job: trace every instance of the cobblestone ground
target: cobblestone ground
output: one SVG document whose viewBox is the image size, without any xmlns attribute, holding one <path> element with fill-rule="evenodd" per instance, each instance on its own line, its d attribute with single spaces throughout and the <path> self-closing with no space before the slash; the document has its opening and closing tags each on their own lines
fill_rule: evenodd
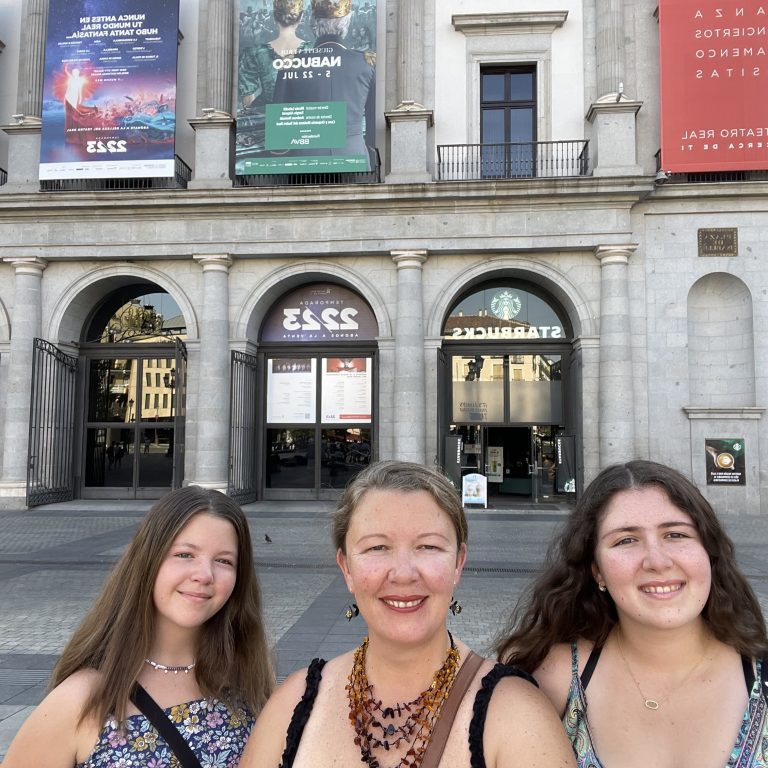
<svg viewBox="0 0 768 768">
<path fill-rule="evenodd" d="M 113 502 L 60 505 L 29 512 L 0 511 L 0 760 L 24 718 L 43 695 L 46 681 L 58 654 L 99 590 L 106 575 L 130 539 L 147 504 Z M 246 507 L 251 526 L 262 591 L 267 634 L 274 651 L 280 679 L 316 656 L 329 657 L 357 646 L 366 630 L 361 618 L 348 624 L 343 615 L 350 597 L 334 563 L 328 523 L 330 504 L 262 503 Z M 567 511 L 553 504 L 534 508 L 470 513 L 470 545 L 467 566 L 457 594 L 464 611 L 448 620 L 451 631 L 479 651 L 487 651 L 510 610 L 542 560 L 551 537 Z M 735 543 L 741 564 L 754 585 L 764 610 L 768 610 L 768 561 L 762 554 L 768 541 L 768 526 L 762 519 L 731 516 L 724 521 Z"/>
</svg>

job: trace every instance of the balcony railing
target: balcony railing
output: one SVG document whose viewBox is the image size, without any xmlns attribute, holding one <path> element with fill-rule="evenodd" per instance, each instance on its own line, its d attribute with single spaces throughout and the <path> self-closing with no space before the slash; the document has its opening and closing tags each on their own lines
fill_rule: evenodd
<svg viewBox="0 0 768 768">
<path fill-rule="evenodd" d="M 4 169 L 0 168 L 0 186 L 1 186 L 7 183 L 7 171 Z"/>
<path fill-rule="evenodd" d="M 129 190 L 170 189 L 186 189 L 192 175 L 191 168 L 176 154 L 174 166 L 174 177 L 107 178 L 89 178 L 65 180 L 40 180 L 40 190 L 44 192 L 65 191 L 98 191 L 107 190 L 112 191 Z"/>
<path fill-rule="evenodd" d="M 381 163 L 378 149 L 376 149 L 373 161 L 373 168 L 366 172 L 339 173 L 329 172 L 322 173 L 272 174 L 253 174 L 236 176 L 235 187 L 269 187 L 299 185 L 317 186 L 355 184 L 373 184 L 381 182 Z"/>
<path fill-rule="evenodd" d="M 441 181 L 449 181 L 572 177 L 590 175 L 588 140 L 570 140 L 564 141 L 530 142 L 516 142 L 496 144 L 481 144 L 441 145 L 437 147 L 437 178 Z"/>
</svg>

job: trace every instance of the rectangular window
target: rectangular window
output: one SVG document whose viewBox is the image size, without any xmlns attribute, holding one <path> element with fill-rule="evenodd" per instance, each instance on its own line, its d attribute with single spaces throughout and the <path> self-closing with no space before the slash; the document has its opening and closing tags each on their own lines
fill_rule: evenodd
<svg viewBox="0 0 768 768">
<path fill-rule="evenodd" d="M 154 406 L 156 409 L 159 408 L 159 395 L 157 392 L 154 396 Z"/>
<path fill-rule="evenodd" d="M 144 411 L 149 410 L 150 406 L 150 395 L 149 393 L 145 393 L 144 402 Z"/>
<path fill-rule="evenodd" d="M 528 65 L 481 67 L 481 133 L 483 178 L 517 178 L 532 177 L 536 175 L 536 67 Z"/>
<path fill-rule="evenodd" d="M 163 395 L 163 406 L 162 404 L 163 409 L 167 409 L 168 407 L 168 394 L 166 393 L 164 394 Z"/>
<path fill-rule="evenodd" d="M 151 373 L 147 372 L 145 375 L 146 379 L 146 384 L 147 386 L 151 386 L 152 384 Z"/>
<path fill-rule="evenodd" d="M 159 388 L 161 385 L 161 380 L 160 373 L 155 373 L 155 386 Z"/>
</svg>

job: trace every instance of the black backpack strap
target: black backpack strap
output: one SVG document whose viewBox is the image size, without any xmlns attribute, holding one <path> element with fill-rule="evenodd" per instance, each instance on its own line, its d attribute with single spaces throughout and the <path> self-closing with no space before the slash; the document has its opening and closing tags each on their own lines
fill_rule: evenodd
<svg viewBox="0 0 768 768">
<path fill-rule="evenodd" d="M 201 768 L 201 764 L 181 734 L 164 712 L 140 684 L 136 683 L 131 693 L 130 698 L 133 703 L 145 716 L 167 743 L 180 762 L 182 768 Z"/>
</svg>

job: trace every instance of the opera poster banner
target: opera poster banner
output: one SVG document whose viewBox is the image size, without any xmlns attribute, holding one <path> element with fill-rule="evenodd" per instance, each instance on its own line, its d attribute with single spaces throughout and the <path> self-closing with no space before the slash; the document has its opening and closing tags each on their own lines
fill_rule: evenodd
<svg viewBox="0 0 768 768">
<path fill-rule="evenodd" d="M 340 173 L 370 172 L 376 162 L 375 143 L 375 104 L 377 8 L 376 0 L 241 0 L 239 28 L 238 93 L 236 147 L 236 171 L 237 175 Z"/>
<path fill-rule="evenodd" d="M 705 442 L 706 465 L 707 485 L 746 485 L 745 464 L 745 447 L 743 438 L 717 439 L 707 438 Z"/>
<path fill-rule="evenodd" d="M 267 422 L 275 424 L 297 424 L 314 423 L 316 418 L 316 358 L 273 358 L 268 360 L 267 405 Z"/>
<path fill-rule="evenodd" d="M 328 357 L 322 359 L 322 419 L 324 423 L 346 422 L 371 423 L 372 415 L 372 359 L 368 357 L 350 357 Z"/>
<path fill-rule="evenodd" d="M 695 172 L 768 169 L 768 99 L 764 98 L 768 82 L 768 5 L 762 0 L 659 0 L 661 102 L 661 166 L 667 172 Z"/>
<path fill-rule="evenodd" d="M 50 0 L 46 45 L 43 93 L 41 151 L 39 174 L 41 180 L 116 178 L 174 177 L 176 110 L 176 85 L 179 0 Z"/>
</svg>

